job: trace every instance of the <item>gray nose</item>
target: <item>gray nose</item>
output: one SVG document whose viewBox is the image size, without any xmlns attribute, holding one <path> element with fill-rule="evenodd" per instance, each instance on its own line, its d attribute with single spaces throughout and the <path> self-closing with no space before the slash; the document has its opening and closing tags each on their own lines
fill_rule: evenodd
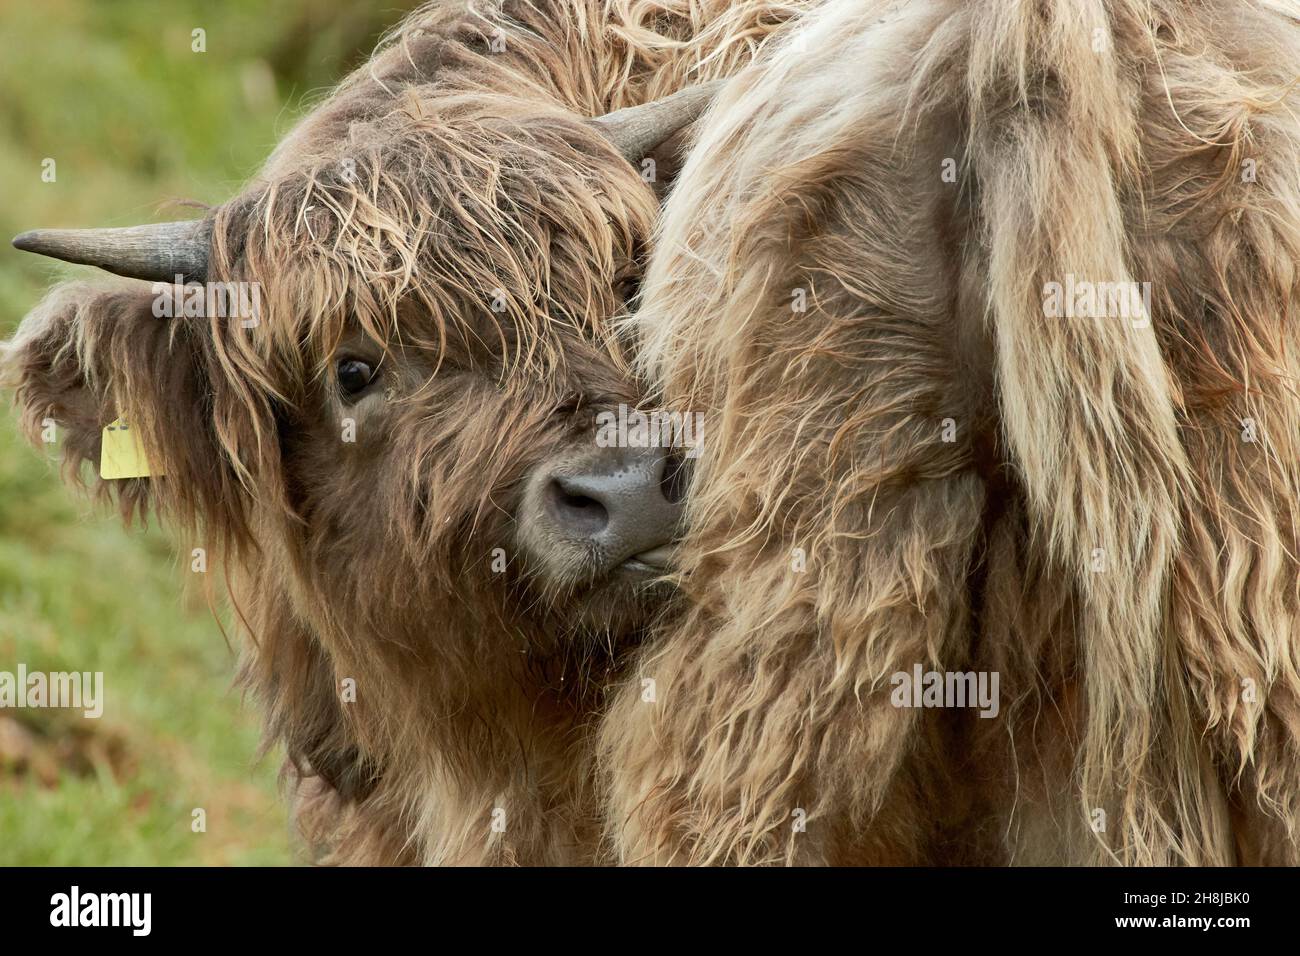
<svg viewBox="0 0 1300 956">
<path fill-rule="evenodd" d="M 614 564 L 670 543 L 679 526 L 682 510 L 682 460 L 660 448 L 610 448 L 586 462 L 577 473 L 554 474 L 548 483 L 544 503 L 549 516 L 566 536 L 596 546 Z"/>
</svg>

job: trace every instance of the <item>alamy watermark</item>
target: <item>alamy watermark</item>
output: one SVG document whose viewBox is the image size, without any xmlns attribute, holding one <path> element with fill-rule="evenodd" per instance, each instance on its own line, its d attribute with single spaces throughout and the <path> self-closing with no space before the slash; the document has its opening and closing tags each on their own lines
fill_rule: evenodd
<svg viewBox="0 0 1300 956">
<path fill-rule="evenodd" d="M 81 891 L 78 885 L 72 885 L 68 893 L 56 893 L 50 898 L 51 910 L 49 921 L 52 927 L 119 927 L 131 929 L 134 937 L 150 936 L 152 894 L 148 892 L 98 893 Z"/>
<path fill-rule="evenodd" d="M 1152 286 L 1150 282 L 1123 281 L 1113 282 L 1096 282 L 1078 279 L 1072 274 L 1067 274 L 1065 283 L 1050 281 L 1043 285 L 1043 312 L 1047 318 L 1121 318 L 1129 320 L 1134 328 L 1148 328 L 1151 320 Z"/>
<path fill-rule="evenodd" d="M 999 673 L 982 671 L 952 672 L 924 671 L 918 662 L 911 672 L 899 671 L 891 676 L 891 703 L 897 708 L 979 708 L 979 717 L 994 718 L 999 714 Z"/>
<path fill-rule="evenodd" d="M 596 442 L 598 447 L 641 448 L 683 448 L 685 458 L 696 458 L 701 454 L 704 426 L 704 414 L 700 412 L 673 412 L 658 410 L 647 413 L 620 403 L 616 411 L 603 411 L 596 415 Z"/>
<path fill-rule="evenodd" d="M 261 312 L 260 284 L 256 282 L 228 282 L 184 283 L 184 275 L 176 274 L 174 283 L 156 282 L 151 288 L 154 298 L 152 309 L 153 315 L 158 318 L 239 318 L 243 328 L 252 328 L 259 324 Z"/>
<path fill-rule="evenodd" d="M 81 709 L 86 718 L 97 719 L 103 715 L 103 672 L 52 672 L 28 671 L 26 665 L 19 663 L 16 672 L 0 671 L 0 710 L 11 708 L 58 708 Z"/>
</svg>

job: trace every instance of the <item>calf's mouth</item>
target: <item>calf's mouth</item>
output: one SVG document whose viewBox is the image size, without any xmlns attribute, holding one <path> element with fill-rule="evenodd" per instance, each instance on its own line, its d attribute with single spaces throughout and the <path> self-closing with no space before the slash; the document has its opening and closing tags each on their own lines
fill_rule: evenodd
<svg viewBox="0 0 1300 956">
<path fill-rule="evenodd" d="M 535 468 L 527 480 L 516 515 L 518 543 L 536 588 L 580 607 L 587 622 L 601 626 L 617 620 L 625 627 L 645 621 L 672 592 L 671 583 L 666 578 L 673 569 L 675 545 L 681 530 L 685 481 L 683 459 L 672 450 L 658 447 L 597 447 L 588 440 L 562 449 Z"/>
</svg>

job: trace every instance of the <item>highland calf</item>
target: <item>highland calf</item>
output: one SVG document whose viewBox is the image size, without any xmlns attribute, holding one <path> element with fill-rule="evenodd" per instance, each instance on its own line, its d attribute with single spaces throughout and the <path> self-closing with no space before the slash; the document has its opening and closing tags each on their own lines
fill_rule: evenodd
<svg viewBox="0 0 1300 956">
<path fill-rule="evenodd" d="M 69 475 L 100 461 L 105 426 L 122 416 L 141 443 L 148 476 L 91 481 L 98 495 L 117 498 L 126 517 L 154 509 L 225 565 L 236 620 L 247 636 L 243 681 L 265 708 L 269 742 L 284 744 L 299 823 L 323 860 L 378 863 L 586 863 L 599 859 L 599 803 L 591 792 L 590 727 L 606 681 L 664 596 L 656 585 L 681 511 L 666 448 L 598 447 L 593 416 L 641 401 L 610 325 L 637 282 L 658 203 L 650 181 L 668 171 L 672 140 L 708 100 L 707 81 L 736 71 L 798 5 L 683 0 L 647 6 L 579 0 L 479 5 L 437 1 L 412 14 L 367 63 L 284 139 L 256 180 L 198 222 L 87 232 L 43 231 L 18 237 L 19 247 L 104 268 L 135 280 L 254 284 L 259 291 L 254 319 L 155 315 L 156 290 L 138 281 L 60 285 L 25 321 L 5 352 L 5 370 L 33 437 L 49 419 L 58 422 Z"/>
</svg>

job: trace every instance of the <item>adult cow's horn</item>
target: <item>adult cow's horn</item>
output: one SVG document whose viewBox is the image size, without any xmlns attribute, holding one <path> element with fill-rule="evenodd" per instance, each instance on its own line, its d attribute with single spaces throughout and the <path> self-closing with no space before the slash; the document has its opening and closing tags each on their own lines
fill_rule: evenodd
<svg viewBox="0 0 1300 956">
<path fill-rule="evenodd" d="M 18 249 L 74 263 L 92 265 L 121 276 L 154 281 L 174 281 L 178 273 L 187 281 L 204 281 L 207 272 L 211 224 L 206 220 L 183 221 L 119 228 L 73 230 L 55 229 L 26 231 L 12 240 Z"/>
<path fill-rule="evenodd" d="M 724 80 L 716 80 L 685 89 L 662 99 L 638 106 L 624 108 L 591 120 L 631 163 L 637 164 L 656 147 L 699 116 L 707 107 L 723 84 Z"/>
</svg>

